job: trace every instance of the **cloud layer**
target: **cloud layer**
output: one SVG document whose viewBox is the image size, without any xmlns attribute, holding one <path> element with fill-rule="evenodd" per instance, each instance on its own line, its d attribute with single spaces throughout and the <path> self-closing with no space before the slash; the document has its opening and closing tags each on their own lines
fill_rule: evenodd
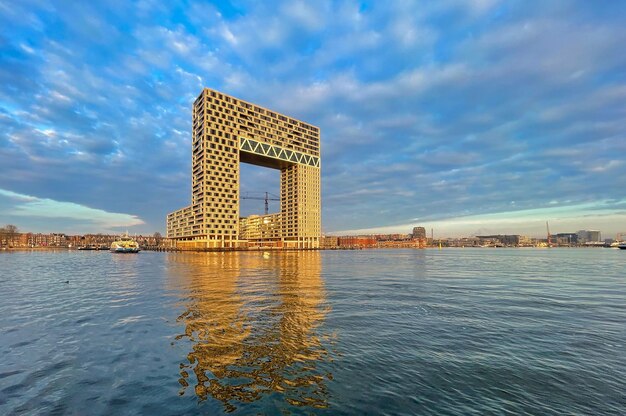
<svg viewBox="0 0 626 416">
<path fill-rule="evenodd" d="M 514 216 L 521 211 L 551 208 L 609 204 L 623 199 L 626 182 L 626 55 L 620 52 L 626 42 L 626 5 L 621 2 L 552 1 L 544 2 L 481 0 L 366 2 L 344 1 L 230 2 L 181 4 L 152 1 L 71 4 L 27 0 L 14 4 L 0 3 L 0 106 L 0 188 L 42 199 L 65 201 L 109 212 L 123 211 L 146 220 L 134 229 L 139 232 L 163 231 L 166 213 L 189 204 L 191 103 L 205 85 L 300 118 L 322 128 L 324 230 L 328 231 L 393 226 L 482 214 L 503 213 Z M 277 191 L 277 172 L 245 168 L 241 191 Z M 246 202 L 242 213 L 260 212 L 263 205 Z M 615 224 L 615 232 L 626 226 L 623 222 Z M 578 228 L 588 227 L 582 218 Z"/>
<path fill-rule="evenodd" d="M 30 230 L 33 225 L 37 225 L 36 232 L 63 232 L 75 234 L 88 232 L 95 233 L 105 232 L 114 233 L 126 228 L 144 224 L 143 220 L 138 217 L 126 214 L 109 212 L 80 205 L 75 203 L 58 201 L 38 198 L 0 189 L 0 206 L 8 222 L 17 225 L 22 232 Z"/>
</svg>

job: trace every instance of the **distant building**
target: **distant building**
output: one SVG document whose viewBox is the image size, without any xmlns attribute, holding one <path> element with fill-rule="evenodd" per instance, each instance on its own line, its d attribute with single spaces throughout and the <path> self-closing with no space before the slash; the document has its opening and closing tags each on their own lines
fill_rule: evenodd
<svg viewBox="0 0 626 416">
<path fill-rule="evenodd" d="M 377 241 L 374 237 L 370 236 L 343 236 L 338 238 L 337 243 L 339 248 L 371 248 L 376 246 Z"/>
<path fill-rule="evenodd" d="M 597 242 L 601 242 L 601 232 L 596 230 L 591 230 L 587 232 L 589 233 L 589 240 L 587 241 Z"/>
<path fill-rule="evenodd" d="M 576 233 L 558 233 L 553 236 L 555 239 L 554 243 L 559 244 L 578 244 L 578 234 Z"/>
<path fill-rule="evenodd" d="M 49 241 L 49 235 L 47 234 L 37 233 L 35 234 L 31 233 L 30 232 L 29 237 L 28 245 L 32 247 L 45 247 L 49 246 L 50 242 Z"/>
<path fill-rule="evenodd" d="M 476 247 L 480 246 L 485 243 L 480 238 L 476 237 L 463 237 L 461 238 L 451 238 L 447 239 L 443 242 L 440 240 L 442 242 L 442 246 L 451 247 Z"/>
<path fill-rule="evenodd" d="M 487 235 L 485 236 L 475 236 L 480 240 L 488 243 L 492 243 L 491 242 L 509 246 L 516 246 L 520 244 L 521 235 Z"/>
<path fill-rule="evenodd" d="M 281 239 L 281 216 L 278 212 L 273 214 L 263 215 L 251 215 L 247 217 L 243 217 L 239 219 L 239 234 L 241 239 L 248 240 L 248 245 L 267 245 L 268 242 L 279 242 Z"/>
<path fill-rule="evenodd" d="M 338 237 L 332 236 L 322 236 L 320 242 L 320 248 L 325 249 L 334 249 L 338 247 Z"/>
<path fill-rule="evenodd" d="M 395 233 L 397 234 L 376 234 L 368 236 L 369 237 L 373 238 L 377 241 L 404 241 L 409 240 L 413 237 L 412 236 L 411 234 L 399 234 Z"/>
<path fill-rule="evenodd" d="M 596 230 L 581 230 L 577 231 L 578 243 L 585 244 L 583 243 L 592 242 L 600 242 L 601 240 L 601 232 Z"/>
<path fill-rule="evenodd" d="M 0 232 L 0 247 L 28 247 L 28 233 L 20 233 L 16 232 L 10 234 L 5 232 L 5 233 Z"/>
<path fill-rule="evenodd" d="M 413 228 L 412 237 L 414 239 L 426 239 L 426 229 L 423 227 L 415 227 Z"/>
</svg>

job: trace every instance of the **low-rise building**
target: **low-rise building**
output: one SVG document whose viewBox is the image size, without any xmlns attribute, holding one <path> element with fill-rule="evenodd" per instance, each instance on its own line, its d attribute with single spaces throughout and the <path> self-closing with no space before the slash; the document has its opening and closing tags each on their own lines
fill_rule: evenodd
<svg viewBox="0 0 626 416">
<path fill-rule="evenodd" d="M 320 248 L 325 249 L 334 249 L 338 248 L 338 237 L 334 236 L 322 236 L 320 242 Z"/>
<path fill-rule="evenodd" d="M 371 248 L 376 247 L 377 241 L 373 236 L 342 236 L 338 238 L 338 247 L 343 248 Z"/>
<path fill-rule="evenodd" d="M 559 233 L 552 236 L 554 240 L 552 242 L 553 244 L 562 245 L 573 245 L 578 244 L 578 234 L 576 233 Z"/>
<path fill-rule="evenodd" d="M 520 242 L 520 235 L 488 235 L 484 236 L 476 236 L 476 238 L 480 239 L 482 244 L 499 244 L 507 246 L 518 246 Z"/>
<path fill-rule="evenodd" d="M 239 220 L 239 236 L 241 240 L 247 240 L 248 247 L 261 246 L 281 246 L 281 213 L 274 213 L 265 215 L 251 215 L 247 217 L 241 217 Z"/>
<path fill-rule="evenodd" d="M 583 243 L 592 242 L 600 242 L 601 240 L 601 232 L 597 230 L 580 230 L 576 233 L 577 235 L 578 243 L 585 244 Z"/>
</svg>

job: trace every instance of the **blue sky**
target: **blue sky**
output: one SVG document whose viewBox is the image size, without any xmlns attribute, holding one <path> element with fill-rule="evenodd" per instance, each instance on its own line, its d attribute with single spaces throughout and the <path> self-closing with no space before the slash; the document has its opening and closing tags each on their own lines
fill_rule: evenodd
<svg viewBox="0 0 626 416">
<path fill-rule="evenodd" d="M 555 233 L 588 228 L 601 229 L 607 238 L 626 228 L 626 2 L 457 0 L 368 2 L 346 1 L 118 2 L 0 1 L 0 224 L 11 223 L 26 231 L 164 233 L 165 214 L 190 203 L 191 104 L 203 87 L 210 87 L 293 116 L 322 128 L 323 231 L 327 232 L 409 232 L 414 224 L 435 228 L 435 234 L 458 235 L 492 232 L 543 235 L 546 219 Z M 243 165 L 241 192 L 267 191 L 278 194 L 278 172 Z M 262 201 L 243 201 L 242 215 L 263 211 Z"/>
</svg>

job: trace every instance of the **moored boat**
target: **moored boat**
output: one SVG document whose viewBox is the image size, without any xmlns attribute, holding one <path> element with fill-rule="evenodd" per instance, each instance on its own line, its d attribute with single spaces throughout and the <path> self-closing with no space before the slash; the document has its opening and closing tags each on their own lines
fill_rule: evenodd
<svg viewBox="0 0 626 416">
<path fill-rule="evenodd" d="M 619 249 L 626 250 L 626 242 L 623 242 L 619 244 L 618 247 Z"/>
<path fill-rule="evenodd" d="M 120 253 L 136 253 L 140 252 L 138 243 L 131 238 L 127 235 L 111 243 L 110 250 L 111 252 Z"/>
</svg>

